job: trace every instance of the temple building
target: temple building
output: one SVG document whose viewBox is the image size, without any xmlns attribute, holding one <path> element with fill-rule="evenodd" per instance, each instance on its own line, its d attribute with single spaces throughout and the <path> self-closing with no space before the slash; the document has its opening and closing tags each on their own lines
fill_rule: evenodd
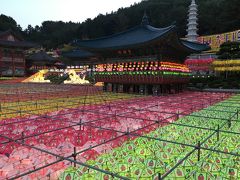
<svg viewBox="0 0 240 180">
<path fill-rule="evenodd" d="M 26 58 L 26 68 L 27 74 L 31 75 L 32 74 L 38 72 L 39 70 L 46 69 L 51 69 L 55 67 L 55 65 L 56 59 L 46 53 L 45 51 L 41 50 L 41 51 L 34 53 Z"/>
<path fill-rule="evenodd" d="M 70 57 L 75 55 L 74 60 L 78 57 L 78 61 L 84 61 L 85 64 L 95 66 L 95 80 L 98 82 L 104 82 L 106 90 L 118 92 L 132 92 L 148 94 L 157 93 L 164 93 L 177 92 L 181 91 L 186 83 L 188 82 L 190 71 L 183 63 L 187 56 L 193 53 L 197 53 L 209 49 L 207 45 L 180 39 L 177 34 L 176 25 L 171 25 L 164 28 L 158 28 L 154 27 L 149 24 L 148 17 L 144 14 L 141 24 L 128 30 L 110 36 L 89 40 L 76 40 L 72 43 L 78 50 L 70 52 L 66 56 L 73 60 L 74 59 Z M 90 56 L 85 56 L 87 51 Z M 81 53 L 83 50 L 84 54 Z"/>
<path fill-rule="evenodd" d="M 2 32 L 0 32 L 0 76 L 24 76 L 25 74 L 25 56 L 24 52 L 28 49 L 34 47 L 35 45 L 29 42 L 24 41 L 23 39 L 10 30 Z"/>
</svg>

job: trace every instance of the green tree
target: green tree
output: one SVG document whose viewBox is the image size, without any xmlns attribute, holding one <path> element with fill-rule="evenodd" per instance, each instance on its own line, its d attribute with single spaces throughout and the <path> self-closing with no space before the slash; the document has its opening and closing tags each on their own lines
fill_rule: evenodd
<svg viewBox="0 0 240 180">
<path fill-rule="evenodd" d="M 12 17 L 1 14 L 0 17 L 0 31 L 5 31 L 11 29 L 16 32 L 19 33 L 20 33 L 22 29 Z"/>
<path fill-rule="evenodd" d="M 64 44 L 68 43 L 77 38 L 84 39 L 96 38 L 109 35 L 120 32 L 140 24 L 144 11 L 146 11 L 150 19 L 151 25 L 158 27 L 165 27 L 171 25 L 175 20 L 178 30 L 179 36 L 183 38 L 186 34 L 188 9 L 188 7 L 192 0 L 144 0 L 141 2 L 133 5 L 127 8 L 119 8 L 116 12 L 112 12 L 104 15 L 100 14 L 96 17 L 92 19 L 88 19 L 81 23 L 66 22 L 58 21 L 45 21 L 39 26 L 34 26 L 36 27 L 29 26 L 23 31 L 16 21 L 10 17 L 3 15 L 0 16 L 0 31 L 11 29 L 17 32 L 21 32 L 27 40 L 35 42 L 42 45 L 47 49 L 55 48 Z M 239 0 L 196 0 L 199 8 L 199 29 L 198 33 L 201 35 L 207 35 L 225 32 L 240 29 L 240 16 L 239 12 L 240 2 Z"/>
<path fill-rule="evenodd" d="M 240 58 L 240 43 L 238 42 L 225 42 L 227 43 L 223 43 L 220 47 L 220 49 L 218 53 L 219 57 L 219 59 L 236 59 Z"/>
</svg>

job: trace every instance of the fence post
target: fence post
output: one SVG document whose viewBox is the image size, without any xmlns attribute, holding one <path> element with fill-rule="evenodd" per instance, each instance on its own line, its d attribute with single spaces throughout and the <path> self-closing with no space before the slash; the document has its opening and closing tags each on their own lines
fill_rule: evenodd
<svg viewBox="0 0 240 180">
<path fill-rule="evenodd" d="M 74 153 L 72 155 L 74 159 L 74 160 L 75 162 L 76 161 L 76 156 L 77 156 L 76 153 L 76 147 L 74 147 Z M 76 162 L 75 163 L 74 161 L 74 167 L 76 168 Z"/>
<path fill-rule="evenodd" d="M 81 128 L 82 124 L 82 119 L 80 119 L 80 121 L 79 130 L 83 129 Z"/>
<path fill-rule="evenodd" d="M 231 118 L 229 118 L 228 123 L 228 128 L 231 128 Z"/>
<path fill-rule="evenodd" d="M 130 140 L 129 133 L 129 126 L 127 129 L 127 140 L 129 141 Z"/>
<path fill-rule="evenodd" d="M 161 174 L 159 172 L 158 175 L 158 180 L 162 180 Z"/>
<path fill-rule="evenodd" d="M 221 140 L 220 139 L 220 126 L 218 124 L 217 133 L 217 141 Z"/>
<path fill-rule="evenodd" d="M 200 149 L 200 141 L 198 141 L 197 150 L 198 148 L 198 161 L 200 161 L 200 152 L 201 154 Z"/>
<path fill-rule="evenodd" d="M 22 139 L 22 143 L 24 143 L 24 132 L 22 132 L 21 135 Z"/>
</svg>

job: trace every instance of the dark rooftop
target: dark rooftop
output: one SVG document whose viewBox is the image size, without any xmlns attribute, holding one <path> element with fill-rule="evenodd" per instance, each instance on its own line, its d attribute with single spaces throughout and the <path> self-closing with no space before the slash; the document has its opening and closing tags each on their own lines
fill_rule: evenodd
<svg viewBox="0 0 240 180">
<path fill-rule="evenodd" d="M 12 41 L 0 40 L 0 46 L 14 47 L 29 48 L 35 47 L 37 46 L 36 44 L 25 41 Z"/>
<path fill-rule="evenodd" d="M 40 62 L 48 62 L 53 63 L 55 60 L 56 59 L 50 56 L 44 51 L 40 51 L 32 55 L 27 58 L 29 60 Z"/>
<path fill-rule="evenodd" d="M 11 47 L 29 48 L 35 47 L 38 46 L 34 43 L 28 42 L 29 41 L 24 41 L 24 39 L 10 29 L 6 31 L 0 31 L 0 42 L 0 46 Z M 10 41 L 3 39 L 1 39 L 1 37 L 5 36 L 8 35 L 12 35 L 18 40 L 14 41 Z"/>
<path fill-rule="evenodd" d="M 175 30 L 175 26 L 171 26 L 164 28 L 155 28 L 149 25 L 140 25 L 135 27 L 124 32 L 123 32 L 109 36 L 97 39 L 89 40 L 77 40 L 73 43 L 77 45 L 77 46 L 82 47 L 88 49 L 116 49 L 124 47 L 130 47 L 140 45 L 146 42 L 153 41 L 161 38 L 168 33 Z"/>
<path fill-rule="evenodd" d="M 66 52 L 62 52 L 62 56 L 70 58 L 83 58 L 95 56 L 94 54 L 88 51 L 80 49 L 76 49 L 71 51 Z"/>
</svg>

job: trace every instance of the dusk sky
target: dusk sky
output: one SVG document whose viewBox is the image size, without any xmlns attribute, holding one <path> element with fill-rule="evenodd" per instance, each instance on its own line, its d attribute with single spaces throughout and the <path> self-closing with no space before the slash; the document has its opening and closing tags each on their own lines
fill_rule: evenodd
<svg viewBox="0 0 240 180">
<path fill-rule="evenodd" d="M 24 29 L 30 24 L 33 26 L 37 25 L 41 25 L 42 22 L 48 20 L 69 22 L 67 21 L 78 22 L 82 22 L 89 18 L 93 18 L 100 14 L 104 14 L 109 13 L 112 11 L 116 11 L 122 7 L 127 7 L 135 3 L 141 2 L 141 0 L 1 0 L 1 9 L 0 13 L 5 15 L 10 16 L 15 19 L 20 26 Z"/>
</svg>

